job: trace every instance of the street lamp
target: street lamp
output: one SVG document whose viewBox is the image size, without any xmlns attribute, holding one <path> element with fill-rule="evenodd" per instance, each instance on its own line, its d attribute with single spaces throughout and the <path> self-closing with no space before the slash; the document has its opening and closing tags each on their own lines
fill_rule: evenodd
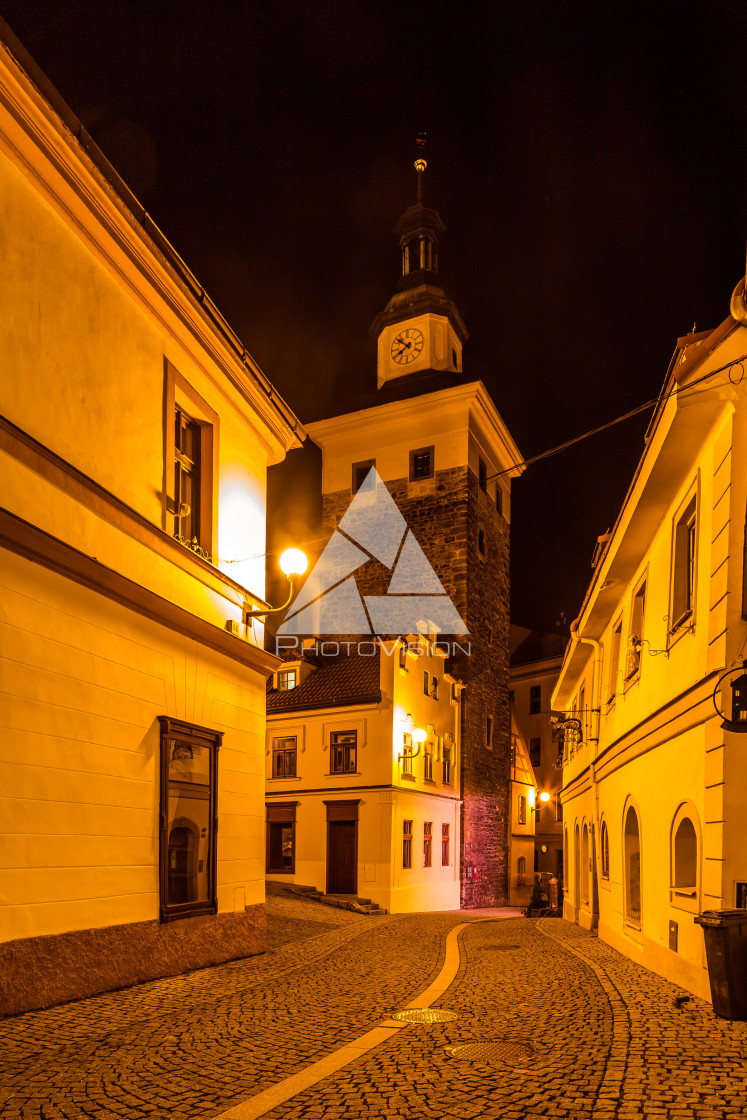
<svg viewBox="0 0 747 1120">
<path fill-rule="evenodd" d="M 302 575 L 308 567 L 308 560 L 304 552 L 297 548 L 289 548 L 282 553 L 279 559 L 279 566 L 288 579 L 289 583 L 289 593 L 287 601 L 279 607 L 246 612 L 244 616 L 245 620 L 261 617 L 285 611 L 292 601 L 294 594 L 293 577 Z"/>
</svg>

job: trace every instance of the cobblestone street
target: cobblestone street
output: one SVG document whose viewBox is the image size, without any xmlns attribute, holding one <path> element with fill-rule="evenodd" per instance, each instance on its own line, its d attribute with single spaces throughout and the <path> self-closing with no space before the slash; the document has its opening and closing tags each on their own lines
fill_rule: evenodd
<svg viewBox="0 0 747 1120">
<path fill-rule="evenodd" d="M 574 926 L 556 919 L 484 918 L 484 912 L 367 917 L 279 895 L 268 897 L 268 954 L 3 1021 L 0 1026 L 3 1060 L 0 1112 L 4 1120 L 94 1117 L 98 1120 L 181 1117 L 243 1119 L 261 1115 L 276 1120 L 406 1117 L 571 1118 L 648 1116 L 736 1120 L 747 1110 L 747 1024 L 718 1020 L 706 1003 L 691 997 L 679 1008 L 675 998 L 685 994 Z M 394 1024 L 389 1016 L 411 1004 L 448 1010 L 456 1016 L 447 1022 Z M 492 1040 L 504 1045 L 495 1055 L 454 1055 L 450 1048 Z M 446 991 L 422 995 L 451 961 L 457 974 Z M 379 1026 L 384 1039 L 367 1050 L 362 1038 Z M 304 1070 L 308 1086 L 297 1091 L 285 1080 Z M 325 1059 L 343 1067 L 323 1077 Z"/>
</svg>

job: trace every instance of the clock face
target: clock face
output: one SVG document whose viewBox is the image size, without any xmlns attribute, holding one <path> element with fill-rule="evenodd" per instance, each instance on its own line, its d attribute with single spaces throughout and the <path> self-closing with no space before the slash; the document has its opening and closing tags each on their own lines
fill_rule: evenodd
<svg viewBox="0 0 747 1120">
<path fill-rule="evenodd" d="M 391 346 L 391 355 L 394 362 L 404 365 L 409 364 L 418 358 L 423 350 L 424 340 L 422 332 L 416 328 L 408 328 L 399 332 L 395 337 Z"/>
</svg>

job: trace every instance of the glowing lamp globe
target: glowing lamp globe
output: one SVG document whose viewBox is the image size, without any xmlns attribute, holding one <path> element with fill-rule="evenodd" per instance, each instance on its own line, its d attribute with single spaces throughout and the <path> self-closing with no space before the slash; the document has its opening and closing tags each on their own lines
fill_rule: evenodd
<svg viewBox="0 0 747 1120">
<path fill-rule="evenodd" d="M 279 560 L 279 566 L 284 573 L 289 579 L 295 575 L 302 575 L 306 570 L 308 565 L 308 561 L 305 554 L 302 550 L 295 548 L 289 548 L 282 553 Z"/>
<path fill-rule="evenodd" d="M 418 728 L 414 728 L 412 735 L 413 739 L 416 743 L 421 744 L 427 739 L 427 733 L 425 730 Z"/>
<path fill-rule="evenodd" d="M 527 792 L 527 798 L 529 806 L 533 808 L 535 806 L 536 798 L 536 794 L 535 790 L 530 788 Z"/>
<path fill-rule="evenodd" d="M 539 798 L 541 802 L 548 802 L 550 799 L 550 794 L 547 792 L 543 792 L 541 793 L 540 794 L 540 798 Z"/>
</svg>

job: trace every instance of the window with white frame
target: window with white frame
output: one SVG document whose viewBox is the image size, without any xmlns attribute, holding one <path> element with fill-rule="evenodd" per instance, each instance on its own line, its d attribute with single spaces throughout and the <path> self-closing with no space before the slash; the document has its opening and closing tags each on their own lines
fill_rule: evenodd
<svg viewBox="0 0 747 1120">
<path fill-rule="evenodd" d="M 697 543 L 697 507 L 696 494 L 692 494 L 684 508 L 675 519 L 673 535 L 672 581 L 670 621 L 670 635 L 679 630 L 693 617 L 695 600 Z"/>
<path fill-rule="evenodd" d="M 355 773 L 357 768 L 357 734 L 355 730 L 332 733 L 330 737 L 330 773 Z"/>
<path fill-rule="evenodd" d="M 423 845 L 423 864 L 424 868 L 430 868 L 432 865 L 432 842 L 433 826 L 432 822 L 424 822 Z"/>
<path fill-rule="evenodd" d="M 452 758 L 451 747 L 444 745 L 442 751 L 442 780 L 444 784 L 451 784 L 452 776 Z"/>
<path fill-rule="evenodd" d="M 428 742 L 424 744 L 423 766 L 424 772 L 424 779 L 428 781 L 433 781 L 433 742 Z"/>
<path fill-rule="evenodd" d="M 412 838 L 413 820 L 405 820 L 403 823 L 403 861 L 402 865 L 404 869 L 410 869 L 412 866 Z"/>
<path fill-rule="evenodd" d="M 626 680 L 630 680 L 640 672 L 643 636 L 645 621 L 645 610 L 647 582 L 645 578 L 639 584 L 633 596 L 630 620 L 626 669 Z"/>
<path fill-rule="evenodd" d="M 273 778 L 285 778 L 296 777 L 297 769 L 297 741 L 296 736 L 273 739 Z"/>
<path fill-rule="evenodd" d="M 413 775 L 413 752 L 412 735 L 406 732 L 403 737 L 402 768 L 402 774 Z"/>
<path fill-rule="evenodd" d="M 620 652 L 622 641 L 622 619 L 620 618 L 613 628 L 610 645 L 610 653 L 608 687 L 608 702 L 612 702 L 617 692 L 617 685 L 619 668 Z"/>
</svg>

